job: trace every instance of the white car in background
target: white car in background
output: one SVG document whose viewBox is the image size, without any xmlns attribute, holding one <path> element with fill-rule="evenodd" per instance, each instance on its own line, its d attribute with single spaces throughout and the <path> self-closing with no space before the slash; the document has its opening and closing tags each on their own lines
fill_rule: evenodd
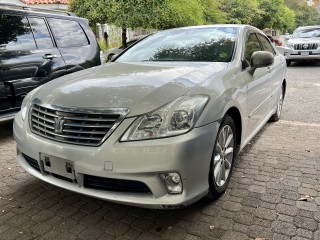
<svg viewBox="0 0 320 240">
<path fill-rule="evenodd" d="M 286 37 L 287 42 L 283 50 L 283 54 L 286 59 L 287 65 L 290 66 L 291 62 L 300 60 L 301 61 L 317 59 L 320 59 L 320 25 L 316 26 L 312 26 L 300 27 L 295 30 L 291 37 L 289 36 Z"/>
</svg>

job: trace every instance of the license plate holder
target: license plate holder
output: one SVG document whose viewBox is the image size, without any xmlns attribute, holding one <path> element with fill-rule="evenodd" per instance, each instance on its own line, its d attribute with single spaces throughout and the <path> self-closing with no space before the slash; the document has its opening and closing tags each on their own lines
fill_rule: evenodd
<svg viewBox="0 0 320 240">
<path fill-rule="evenodd" d="M 45 172 L 46 172 L 62 176 L 69 179 L 74 180 L 75 180 L 74 168 L 74 164 L 72 161 L 60 158 L 42 153 L 40 153 L 40 160 L 42 161 L 44 168 Z"/>
<path fill-rule="evenodd" d="M 309 54 L 309 52 L 301 52 L 301 55 L 304 56 L 308 56 Z"/>
</svg>

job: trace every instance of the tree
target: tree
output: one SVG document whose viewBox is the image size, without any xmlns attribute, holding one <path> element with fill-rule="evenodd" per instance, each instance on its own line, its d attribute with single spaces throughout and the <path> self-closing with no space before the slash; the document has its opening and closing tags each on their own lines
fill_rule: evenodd
<svg viewBox="0 0 320 240">
<path fill-rule="evenodd" d="M 312 25 L 317 25 L 319 22 L 319 14 L 318 10 L 314 6 L 310 6 L 308 5 L 306 0 L 284 0 L 284 2 L 285 6 L 286 6 L 293 11 L 294 11 L 295 17 L 295 26 L 287 28 L 291 31 L 292 31 L 297 27 L 301 26 Z M 314 1 L 316 4 L 320 2 L 318 1 Z"/>
<path fill-rule="evenodd" d="M 126 46 L 126 28 L 149 28 L 162 29 L 192 25 L 204 24 L 207 19 L 213 22 L 220 17 L 218 9 L 214 9 L 214 5 L 208 4 L 211 2 L 215 2 L 218 0 L 96 0 L 72 0 L 69 6 L 69 10 L 82 17 L 89 19 L 92 28 L 95 26 L 97 22 L 103 22 L 110 23 L 122 28 L 122 42 L 123 46 Z M 216 11 L 209 13 L 205 7 L 201 3 L 201 1 L 209 3 L 205 6 L 209 6 Z"/>
<path fill-rule="evenodd" d="M 220 9 L 221 2 L 218 0 L 200 0 L 201 5 L 202 5 L 205 23 L 208 24 L 225 23 L 226 21 L 225 15 Z"/>
<path fill-rule="evenodd" d="M 259 19 L 262 11 L 259 8 L 259 4 L 257 0 L 249 0 L 251 1 L 243 0 L 224 0 L 223 2 L 222 0 L 219 9 L 225 14 L 226 20 L 227 23 L 240 24 L 248 24 L 255 25 L 255 24 Z"/>
<path fill-rule="evenodd" d="M 284 5 L 284 1 L 282 0 L 259 0 L 259 7 L 261 11 L 261 13 L 260 18 L 256 25 L 259 29 L 269 28 L 285 30 L 289 28 L 294 27 L 295 23 L 295 15 L 293 11 L 286 6 Z"/>
</svg>

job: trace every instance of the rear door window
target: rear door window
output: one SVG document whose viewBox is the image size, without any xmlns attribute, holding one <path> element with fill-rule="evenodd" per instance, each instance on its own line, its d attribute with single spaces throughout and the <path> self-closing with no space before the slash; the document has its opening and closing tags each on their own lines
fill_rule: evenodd
<svg viewBox="0 0 320 240">
<path fill-rule="evenodd" d="M 20 16 L 0 15 L 0 51 L 25 51 L 34 50 L 37 48 L 33 37 L 32 31 L 30 27 L 29 23 L 26 17 Z"/>
<path fill-rule="evenodd" d="M 27 17 L 31 26 L 35 39 L 37 46 L 40 49 L 46 49 L 53 48 L 54 46 L 48 29 L 44 19 L 40 18 Z"/>
<path fill-rule="evenodd" d="M 48 18 L 49 25 L 52 30 L 57 44 L 59 48 L 78 47 L 89 45 L 87 37 L 78 22 L 70 20 L 58 19 L 52 18 Z"/>
</svg>

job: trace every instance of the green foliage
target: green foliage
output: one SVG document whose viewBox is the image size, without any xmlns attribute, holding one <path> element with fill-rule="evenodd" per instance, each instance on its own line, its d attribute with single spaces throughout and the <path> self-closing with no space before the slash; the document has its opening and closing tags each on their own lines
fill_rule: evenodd
<svg viewBox="0 0 320 240">
<path fill-rule="evenodd" d="M 288 26 L 288 30 L 291 32 L 297 27 L 301 26 L 314 25 L 318 25 L 319 23 L 320 18 L 318 10 L 312 6 L 307 5 L 306 1 L 296 0 L 284 0 L 284 4 L 290 9 L 294 11 L 295 17 L 295 22 L 294 26 Z M 316 2 L 320 2 L 318 1 L 313 1 Z"/>
<path fill-rule="evenodd" d="M 129 28 L 147 28 L 164 29 L 191 25 L 224 23 L 249 24 L 257 27 L 261 29 L 268 28 L 280 29 L 284 30 L 297 28 L 297 26 L 318 24 L 319 20 L 319 12 L 313 7 L 307 5 L 305 0 L 207 0 L 71 0 L 69 4 L 69 10 L 80 16 L 88 19 L 91 27 L 95 27 L 97 22 L 113 24 L 124 29 Z"/>
<path fill-rule="evenodd" d="M 219 0 L 200 0 L 203 10 L 203 15 L 205 22 L 205 23 L 209 24 L 224 23 L 226 22 L 225 14 L 219 9 L 220 5 L 220 4 Z"/>
<path fill-rule="evenodd" d="M 243 0 L 223 0 L 222 2 L 221 0 L 220 10 L 225 13 L 227 23 L 240 24 L 249 24 L 256 25 L 252 23 L 254 23 L 259 19 L 262 12 L 259 8 L 259 4 L 257 0 L 249 0 L 251 1 Z"/>
<path fill-rule="evenodd" d="M 256 24 L 257 27 L 261 29 L 267 28 L 280 29 L 285 31 L 285 30 L 289 28 L 294 27 L 295 23 L 295 15 L 293 11 L 291 9 L 284 5 L 284 1 L 282 0 L 259 0 L 259 7 L 262 12 L 261 13 L 260 18 Z"/>
<path fill-rule="evenodd" d="M 100 47 L 101 51 L 105 52 L 108 48 L 107 44 L 105 40 L 99 40 L 98 43 Z"/>
</svg>

